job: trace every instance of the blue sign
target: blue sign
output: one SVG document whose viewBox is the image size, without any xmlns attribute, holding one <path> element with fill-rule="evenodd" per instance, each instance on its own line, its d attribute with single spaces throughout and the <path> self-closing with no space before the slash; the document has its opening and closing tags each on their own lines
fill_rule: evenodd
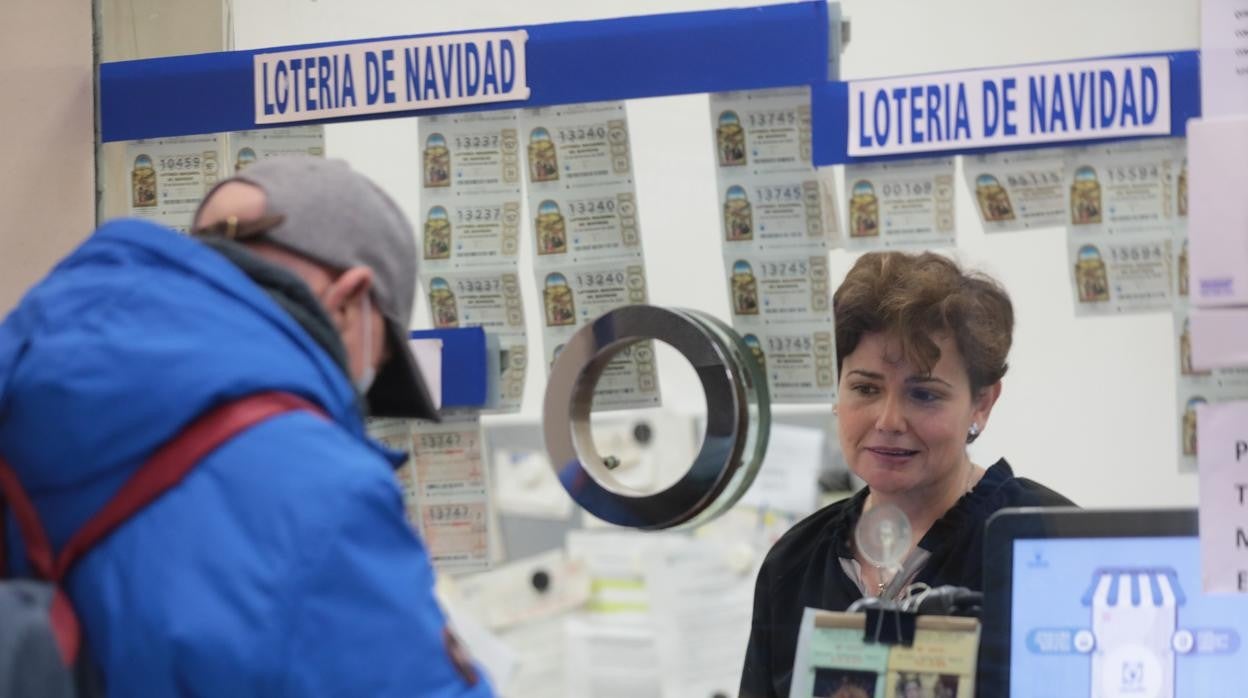
<svg viewBox="0 0 1248 698">
<path fill-rule="evenodd" d="M 834 83 L 816 86 L 812 91 L 815 165 L 824 165 L 870 159 L 944 154 L 1184 134 L 1186 119 L 1199 114 L 1198 60 L 1196 51 L 1061 62 Z"/>
<path fill-rule="evenodd" d="M 822 0 L 808 0 L 778 5 L 512 27 L 471 34 L 443 34 L 212 53 L 100 64 L 99 92 L 101 137 L 104 142 L 248 130 L 274 123 L 318 123 L 503 108 L 535 107 L 682 94 L 758 89 L 818 83 L 826 80 L 829 68 L 829 5 Z M 510 33 L 527 36 L 522 46 Z"/>
<path fill-rule="evenodd" d="M 316 121 L 328 118 L 523 100 L 529 96 L 524 55 L 527 32 L 519 31 L 433 36 L 259 53 L 253 56 L 256 125 Z"/>
</svg>

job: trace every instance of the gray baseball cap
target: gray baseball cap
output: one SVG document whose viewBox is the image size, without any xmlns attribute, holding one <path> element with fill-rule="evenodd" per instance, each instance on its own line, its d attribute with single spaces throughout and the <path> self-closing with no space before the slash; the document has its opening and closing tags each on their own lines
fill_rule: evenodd
<svg viewBox="0 0 1248 698">
<path fill-rule="evenodd" d="M 231 179 L 257 185 L 266 195 L 266 212 L 260 221 L 237 224 L 239 238 L 257 236 L 331 268 L 341 270 L 356 266 L 369 267 L 373 273 L 372 297 L 385 320 L 386 335 L 390 344 L 390 359 L 378 369 L 377 376 L 366 396 L 370 413 L 379 416 L 408 417 L 438 420 L 438 415 L 408 344 L 408 325 L 417 284 L 415 235 L 410 223 L 391 198 L 368 178 L 350 168 L 345 161 L 303 156 L 269 158 L 249 166 Z"/>
</svg>

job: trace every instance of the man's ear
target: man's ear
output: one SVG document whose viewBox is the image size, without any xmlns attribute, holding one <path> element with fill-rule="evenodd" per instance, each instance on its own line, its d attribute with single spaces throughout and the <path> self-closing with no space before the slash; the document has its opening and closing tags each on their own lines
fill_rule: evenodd
<svg viewBox="0 0 1248 698">
<path fill-rule="evenodd" d="M 356 266 L 350 268 L 338 276 L 325 290 L 320 299 L 326 311 L 337 326 L 341 329 L 346 323 L 348 315 L 358 312 L 362 295 L 370 292 L 373 281 L 373 271 L 366 266 Z"/>
</svg>

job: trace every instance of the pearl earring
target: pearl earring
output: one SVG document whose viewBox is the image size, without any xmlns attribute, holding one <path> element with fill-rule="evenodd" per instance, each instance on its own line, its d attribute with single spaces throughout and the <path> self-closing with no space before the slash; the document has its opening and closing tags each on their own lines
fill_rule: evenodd
<svg viewBox="0 0 1248 698">
<path fill-rule="evenodd" d="M 971 426 L 968 431 L 968 434 L 972 437 L 977 437 L 980 433 L 980 428 L 977 422 L 973 422 Z"/>
</svg>

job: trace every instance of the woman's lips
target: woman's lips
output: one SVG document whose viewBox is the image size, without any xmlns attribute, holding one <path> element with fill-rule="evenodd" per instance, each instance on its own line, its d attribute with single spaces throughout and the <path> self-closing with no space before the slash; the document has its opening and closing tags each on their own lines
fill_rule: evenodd
<svg viewBox="0 0 1248 698">
<path fill-rule="evenodd" d="M 903 464 L 918 453 L 918 450 L 890 447 L 868 447 L 865 449 L 882 462 L 888 464 L 896 465 Z"/>
</svg>

